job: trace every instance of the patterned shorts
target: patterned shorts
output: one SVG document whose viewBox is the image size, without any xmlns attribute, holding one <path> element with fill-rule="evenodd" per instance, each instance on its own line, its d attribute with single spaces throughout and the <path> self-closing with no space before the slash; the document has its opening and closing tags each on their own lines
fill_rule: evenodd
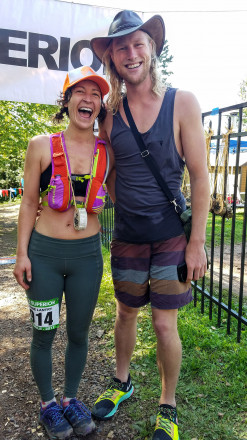
<svg viewBox="0 0 247 440">
<path fill-rule="evenodd" d="M 138 308 L 150 302 L 152 307 L 160 309 L 177 309 L 191 302 L 192 298 L 191 286 L 190 283 L 183 283 L 178 280 L 177 271 L 177 265 L 184 262 L 185 250 L 187 243 L 184 234 L 171 239 L 147 244 L 134 244 L 124 242 L 114 239 L 111 245 L 111 260 L 112 274 L 116 298 L 121 302 L 130 307 Z"/>
</svg>

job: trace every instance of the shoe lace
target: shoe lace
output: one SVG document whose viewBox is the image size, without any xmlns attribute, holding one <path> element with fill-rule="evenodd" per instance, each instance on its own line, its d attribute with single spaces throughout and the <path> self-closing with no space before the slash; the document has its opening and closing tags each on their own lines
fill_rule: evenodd
<svg viewBox="0 0 247 440">
<path fill-rule="evenodd" d="M 171 433 L 172 429 L 172 425 L 171 422 L 177 424 L 177 416 L 176 409 L 170 408 L 162 408 L 162 406 L 159 410 L 157 421 L 157 428 L 159 427 L 164 429 L 167 430 L 168 433 Z"/>
<path fill-rule="evenodd" d="M 118 383 L 113 380 L 112 380 L 109 385 L 109 387 L 102 395 L 101 401 L 102 400 L 106 398 L 110 398 L 110 399 L 117 396 L 122 389 L 123 384 L 122 383 Z"/>
<path fill-rule="evenodd" d="M 85 405 L 80 401 L 76 401 L 71 403 L 65 408 L 64 413 L 65 414 L 68 409 L 71 409 L 76 416 L 79 420 L 84 419 L 91 419 L 91 413 Z"/>
<path fill-rule="evenodd" d="M 57 426 L 58 425 L 63 421 L 63 415 L 62 408 L 58 405 L 54 405 L 46 410 L 45 413 L 45 417 L 47 417 L 53 425 Z"/>
</svg>

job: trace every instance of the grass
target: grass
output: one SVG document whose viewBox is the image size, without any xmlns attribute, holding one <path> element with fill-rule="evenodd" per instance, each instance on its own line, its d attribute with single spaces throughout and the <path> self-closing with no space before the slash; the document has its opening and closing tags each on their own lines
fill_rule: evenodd
<svg viewBox="0 0 247 440">
<path fill-rule="evenodd" d="M 245 419 L 247 406 L 246 397 L 246 376 L 247 354 L 246 329 L 243 329 L 241 343 L 236 343 L 236 327 L 237 323 L 232 320 L 232 334 L 227 336 L 224 315 L 222 327 L 217 328 L 216 317 L 214 312 L 212 321 L 208 319 L 207 309 L 202 316 L 199 310 L 191 304 L 179 311 L 178 326 L 183 348 L 183 359 L 179 383 L 177 389 L 177 399 L 180 427 L 180 440 L 247 440 L 247 428 Z M 151 323 L 150 307 L 146 306 L 140 312 L 138 321 L 137 342 L 131 365 L 131 374 L 135 389 L 135 395 L 126 404 L 126 409 L 133 421 L 133 429 L 135 433 L 135 440 L 148 440 L 152 438 L 160 390 L 159 378 L 156 363 L 156 341 Z M 115 313 L 115 303 L 110 271 L 109 252 L 103 249 L 105 268 L 95 319 L 105 330 L 105 340 L 103 356 L 111 358 L 114 354 L 113 330 Z"/>
<path fill-rule="evenodd" d="M 222 216 L 217 215 L 215 218 L 215 246 L 219 246 L 221 242 L 221 234 L 222 222 L 225 221 L 225 226 L 224 241 L 226 245 L 230 245 L 231 240 L 232 226 L 232 218 L 223 220 Z M 236 210 L 235 225 L 235 236 L 234 243 L 237 244 L 242 242 L 243 229 L 244 211 L 243 207 Z M 211 241 L 212 219 L 212 213 L 209 213 L 208 218 L 206 233 L 206 240 L 207 246 L 211 247 Z"/>
</svg>

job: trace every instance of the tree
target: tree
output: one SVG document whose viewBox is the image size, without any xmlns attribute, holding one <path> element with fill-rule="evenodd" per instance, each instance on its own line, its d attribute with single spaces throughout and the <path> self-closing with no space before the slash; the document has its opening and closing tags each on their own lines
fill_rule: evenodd
<svg viewBox="0 0 247 440">
<path fill-rule="evenodd" d="M 59 108 L 57 106 L 5 101 L 0 101 L 0 189 L 6 189 L 19 187 L 21 178 L 23 177 L 23 173 L 25 154 L 29 139 L 34 136 L 40 134 L 49 134 L 59 129 L 54 127 L 51 118 Z"/>
<path fill-rule="evenodd" d="M 164 46 L 160 56 L 159 59 L 160 64 L 161 68 L 162 78 L 165 83 L 167 86 L 171 86 L 171 84 L 167 82 L 167 78 L 171 75 L 173 74 L 173 72 L 168 70 L 168 66 L 173 60 L 173 55 L 169 55 L 169 46 L 167 40 L 165 40 Z"/>
<path fill-rule="evenodd" d="M 243 102 L 247 101 L 247 80 L 243 80 L 240 84 L 240 90 L 239 95 L 241 99 L 241 102 Z"/>
<path fill-rule="evenodd" d="M 240 84 L 240 89 L 239 96 L 241 100 L 241 102 L 246 102 L 247 100 L 247 80 L 243 80 Z M 242 122 L 243 128 L 247 129 L 247 109 L 243 109 L 243 117 Z"/>
</svg>

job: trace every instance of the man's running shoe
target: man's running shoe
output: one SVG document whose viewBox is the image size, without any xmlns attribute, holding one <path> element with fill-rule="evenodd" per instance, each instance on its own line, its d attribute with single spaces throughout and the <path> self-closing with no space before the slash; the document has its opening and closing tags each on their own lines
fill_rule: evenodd
<svg viewBox="0 0 247 440">
<path fill-rule="evenodd" d="M 177 413 L 176 408 L 162 403 L 159 407 L 154 434 L 151 440 L 179 440 L 178 425 Z"/>
<path fill-rule="evenodd" d="M 74 398 L 69 401 L 69 404 L 63 408 L 64 412 L 63 411 L 64 416 L 68 421 L 73 428 L 75 434 L 79 436 L 85 436 L 95 430 L 95 424 L 91 417 L 91 413 L 83 403 Z"/>
<path fill-rule="evenodd" d="M 73 429 L 66 419 L 63 415 L 63 411 L 62 407 L 55 402 L 53 402 L 44 409 L 43 410 L 41 406 L 39 421 L 41 425 L 43 425 L 50 439 L 57 439 L 62 440 L 69 439 L 73 433 Z"/>
<path fill-rule="evenodd" d="M 113 417 L 117 410 L 120 403 L 129 398 L 133 394 L 134 388 L 131 382 L 130 374 L 127 381 L 128 382 L 122 382 L 116 378 L 112 378 L 109 388 L 98 398 L 93 407 L 92 412 L 93 417 L 99 420 L 107 420 Z"/>
</svg>

